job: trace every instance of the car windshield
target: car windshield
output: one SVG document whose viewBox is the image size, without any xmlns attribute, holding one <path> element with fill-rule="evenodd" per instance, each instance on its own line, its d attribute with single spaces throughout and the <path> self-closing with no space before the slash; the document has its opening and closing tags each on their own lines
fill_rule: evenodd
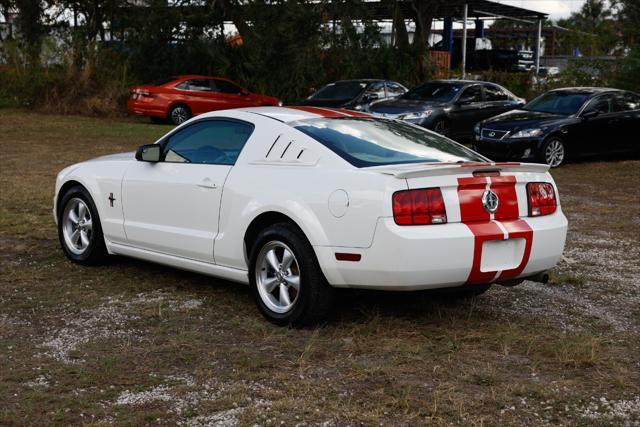
<svg viewBox="0 0 640 427">
<path fill-rule="evenodd" d="M 571 115 L 577 113 L 586 100 L 589 98 L 590 94 L 583 92 L 574 92 L 553 91 L 544 94 L 534 99 L 523 107 L 524 110 L 564 115 Z"/>
<path fill-rule="evenodd" d="M 365 167 L 405 163 L 462 162 L 486 162 L 486 159 L 467 148 L 435 133 L 404 122 L 382 119 L 348 117 L 350 118 L 328 118 L 305 120 L 292 124 L 296 129 L 310 136 L 330 149 L 356 167 Z"/>
<path fill-rule="evenodd" d="M 462 86 L 458 84 L 446 83 L 428 83 L 413 89 L 412 89 L 400 97 L 402 98 L 412 100 L 436 101 L 443 102 L 448 102 L 454 99 L 457 94 L 461 90 Z"/>
<path fill-rule="evenodd" d="M 348 82 L 339 82 L 328 84 L 311 96 L 310 99 L 335 100 L 341 100 L 343 99 L 348 100 L 357 97 L 367 86 L 366 82 L 350 81 Z"/>
</svg>

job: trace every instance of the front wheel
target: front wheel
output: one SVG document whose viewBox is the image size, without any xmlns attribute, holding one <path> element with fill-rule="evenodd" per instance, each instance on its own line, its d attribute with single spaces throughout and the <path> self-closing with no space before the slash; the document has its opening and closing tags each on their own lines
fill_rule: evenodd
<svg viewBox="0 0 640 427">
<path fill-rule="evenodd" d="M 61 246 L 67 258 L 74 262 L 86 265 L 102 263 L 108 255 L 97 209 L 89 193 L 84 187 L 77 186 L 68 190 L 61 199 L 58 211 L 58 233 Z"/>
<path fill-rule="evenodd" d="M 332 304 L 334 289 L 327 283 L 321 270 L 312 247 L 300 230 L 292 224 L 280 223 L 267 228 L 260 233 L 253 247 L 250 259 L 250 282 L 255 301 L 263 315 L 272 322 L 278 325 L 304 326 L 320 322 L 327 318 Z"/>
<path fill-rule="evenodd" d="M 540 156 L 540 160 L 544 163 L 548 165 L 553 168 L 557 167 L 564 163 L 566 158 L 566 148 L 563 140 L 557 137 L 551 137 L 543 143 L 541 150 Z"/>
</svg>

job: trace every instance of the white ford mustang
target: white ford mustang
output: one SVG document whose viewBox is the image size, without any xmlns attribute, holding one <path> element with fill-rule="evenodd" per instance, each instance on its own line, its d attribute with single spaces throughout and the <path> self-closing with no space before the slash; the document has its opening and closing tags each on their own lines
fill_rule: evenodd
<svg viewBox="0 0 640 427">
<path fill-rule="evenodd" d="M 372 117 L 354 112 L 308 107 L 262 107 L 207 113 L 182 124 L 153 144 L 141 146 L 137 152 L 106 156 L 67 167 L 57 175 L 53 210 L 65 256 L 81 264 L 97 263 L 110 254 L 126 255 L 249 284 L 262 314 L 277 324 L 305 324 L 319 321 L 329 313 L 335 287 L 405 290 L 452 288 L 471 295 L 483 292 L 491 283 L 517 284 L 524 278 L 538 278 L 561 258 L 568 224 L 561 210 L 556 187 L 546 165 L 491 162 L 471 150 L 430 131 L 402 122 Z"/>
</svg>

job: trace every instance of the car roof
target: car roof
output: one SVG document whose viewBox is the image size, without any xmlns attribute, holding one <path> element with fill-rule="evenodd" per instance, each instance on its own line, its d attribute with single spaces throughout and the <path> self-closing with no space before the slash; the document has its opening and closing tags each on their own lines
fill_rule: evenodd
<svg viewBox="0 0 640 427">
<path fill-rule="evenodd" d="M 304 106 L 290 106 L 284 107 L 267 106 L 263 107 L 254 107 L 242 108 L 231 110 L 224 110 L 228 112 L 243 112 L 265 116 L 283 123 L 289 123 L 304 120 L 318 118 L 336 118 L 359 117 L 374 117 L 369 114 L 350 110 L 335 108 L 331 108 Z M 204 114 L 199 117 L 215 117 L 219 115 L 214 112 Z"/>
<path fill-rule="evenodd" d="M 217 76 L 197 75 L 193 74 L 195 75 L 186 74 L 188 75 L 180 75 L 176 76 L 175 80 L 194 79 L 217 79 L 230 80 L 228 78 Z"/>
<path fill-rule="evenodd" d="M 362 79 L 349 79 L 339 80 L 331 83 L 353 82 L 376 82 L 387 81 L 384 79 L 364 78 Z"/>
<path fill-rule="evenodd" d="M 551 90 L 550 92 L 566 92 L 581 93 L 585 93 L 594 95 L 609 92 L 625 92 L 619 89 L 602 87 L 569 87 L 565 88 L 559 88 Z"/>
</svg>

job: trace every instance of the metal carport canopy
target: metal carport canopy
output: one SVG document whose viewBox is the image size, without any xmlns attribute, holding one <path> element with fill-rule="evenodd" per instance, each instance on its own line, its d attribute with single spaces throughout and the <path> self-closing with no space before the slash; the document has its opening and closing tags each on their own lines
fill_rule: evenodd
<svg viewBox="0 0 640 427">
<path fill-rule="evenodd" d="M 519 7 L 487 0 L 450 0 L 445 3 L 438 2 L 434 2 L 437 7 L 437 18 L 442 18 L 452 16 L 461 18 L 465 3 L 468 7 L 468 18 L 480 19 L 484 18 L 489 19 L 495 19 L 499 17 L 536 20 L 540 19 L 544 19 L 549 15 L 544 13 Z M 393 9 L 388 2 L 382 1 L 369 1 L 364 3 L 368 12 L 367 17 L 378 20 L 389 20 L 393 18 Z M 401 7 L 404 17 L 409 19 L 416 15 L 411 5 L 413 1 L 401 0 L 397 0 L 397 4 Z M 415 0 L 420 1 L 429 2 L 429 0 Z"/>
</svg>

